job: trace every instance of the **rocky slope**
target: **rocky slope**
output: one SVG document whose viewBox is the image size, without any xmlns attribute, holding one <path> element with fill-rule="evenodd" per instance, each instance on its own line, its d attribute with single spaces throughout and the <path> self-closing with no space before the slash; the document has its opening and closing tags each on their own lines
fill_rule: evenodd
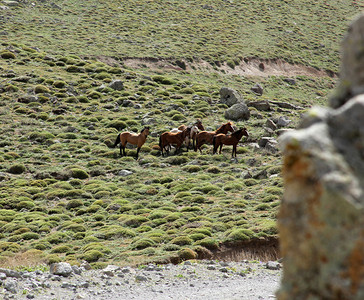
<svg viewBox="0 0 364 300">
<path fill-rule="evenodd" d="M 24 271 L 20 272 L 7 269 L 0 269 L 0 279 L 2 283 L 0 293 L 3 299 L 94 299 L 220 299 L 274 299 L 280 280 L 280 263 L 271 261 L 267 263 L 252 261 L 230 262 L 202 260 L 204 261 L 187 261 L 178 265 L 156 265 L 152 264 L 136 268 L 111 265 L 102 270 L 93 270 L 86 262 L 79 267 L 63 263 L 53 264 L 49 272 L 35 271 Z"/>
</svg>

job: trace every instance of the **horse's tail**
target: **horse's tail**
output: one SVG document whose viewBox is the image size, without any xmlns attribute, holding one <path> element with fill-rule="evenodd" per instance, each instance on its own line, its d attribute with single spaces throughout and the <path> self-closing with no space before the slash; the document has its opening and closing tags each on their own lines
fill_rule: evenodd
<svg viewBox="0 0 364 300">
<path fill-rule="evenodd" d="M 119 133 L 113 146 L 115 148 L 120 142 L 120 135 L 122 134 Z"/>
</svg>

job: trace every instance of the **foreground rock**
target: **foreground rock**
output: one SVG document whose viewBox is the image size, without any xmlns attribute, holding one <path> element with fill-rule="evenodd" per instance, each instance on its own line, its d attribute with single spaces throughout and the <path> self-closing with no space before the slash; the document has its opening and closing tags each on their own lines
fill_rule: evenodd
<svg viewBox="0 0 364 300">
<path fill-rule="evenodd" d="M 345 66 L 339 90 L 345 85 L 347 89 L 331 102 L 333 108 L 312 110 L 302 122 L 302 129 L 284 134 L 280 139 L 284 157 L 283 173 L 285 184 L 284 198 L 280 207 L 279 228 L 280 232 L 281 254 L 284 258 L 282 285 L 278 294 L 279 300 L 300 299 L 350 299 L 355 300 L 364 299 L 364 147 L 364 84 L 362 68 L 357 66 L 364 66 L 364 56 L 352 55 L 349 61 L 347 51 L 354 54 L 363 50 L 364 37 L 358 33 L 364 31 L 364 14 L 353 27 L 345 41 L 352 41 L 349 48 L 345 48 L 343 56 L 349 64 Z M 354 57 L 360 60 L 355 62 Z"/>
</svg>

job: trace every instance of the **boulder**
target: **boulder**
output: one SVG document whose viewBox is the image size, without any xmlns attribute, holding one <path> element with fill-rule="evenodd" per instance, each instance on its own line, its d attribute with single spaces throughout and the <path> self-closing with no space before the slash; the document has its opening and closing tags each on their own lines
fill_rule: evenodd
<svg viewBox="0 0 364 300">
<path fill-rule="evenodd" d="M 336 94 L 330 101 L 331 107 L 324 110 L 315 110 L 308 114 L 298 130 L 293 130 L 283 134 L 279 138 L 283 156 L 284 193 L 280 208 L 278 223 L 281 253 L 284 258 L 282 283 L 277 295 L 277 300 L 300 299 L 348 299 L 355 300 L 364 299 L 364 136 L 364 72 L 364 55 L 357 55 L 364 47 L 364 13 L 350 27 L 349 32 L 344 41 L 340 80 Z"/>
<path fill-rule="evenodd" d="M 235 104 L 225 111 L 225 115 L 224 115 L 226 119 L 235 121 L 242 120 L 248 120 L 250 117 L 250 111 L 246 104 L 242 102 L 240 102 Z"/>
<path fill-rule="evenodd" d="M 247 103 L 248 106 L 251 107 L 255 107 L 257 110 L 262 111 L 270 111 L 271 109 L 269 102 L 266 100 L 262 100 L 264 101 L 252 101 Z"/>
<path fill-rule="evenodd" d="M 252 87 L 251 86 L 251 91 L 252 91 L 256 94 L 260 96 L 263 95 L 263 87 L 258 83 L 256 84 Z"/>
<path fill-rule="evenodd" d="M 339 84 L 334 94 L 330 100 L 330 105 L 335 108 L 339 107 L 349 100 L 352 97 L 364 93 L 364 72 L 362 71 L 364 68 L 364 61 L 363 57 L 364 41 L 363 35 L 364 29 L 364 13 L 361 13 L 350 26 L 346 35 L 342 43 L 340 74 Z"/>
<path fill-rule="evenodd" d="M 227 87 L 224 87 L 220 89 L 220 102 L 230 107 L 237 103 L 244 102 L 244 100 L 242 96 L 235 90 Z"/>
</svg>

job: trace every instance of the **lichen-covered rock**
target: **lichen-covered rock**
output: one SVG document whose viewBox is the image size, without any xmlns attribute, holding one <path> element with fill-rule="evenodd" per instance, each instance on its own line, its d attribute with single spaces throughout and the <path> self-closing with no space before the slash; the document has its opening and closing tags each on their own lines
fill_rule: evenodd
<svg viewBox="0 0 364 300">
<path fill-rule="evenodd" d="M 284 157 L 283 164 L 283 173 L 285 188 L 278 221 L 280 236 L 281 253 L 284 258 L 282 285 L 277 294 L 279 300 L 298 299 L 350 299 L 355 300 L 364 299 L 364 121 L 364 55 L 356 55 L 364 50 L 364 36 L 360 33 L 364 32 L 364 15 L 361 15 L 351 27 L 344 43 L 341 79 L 337 93 L 331 102 L 332 108 L 322 109 L 312 109 L 303 120 L 299 130 L 286 133 L 279 138 Z"/>
<path fill-rule="evenodd" d="M 244 101 L 243 97 L 235 90 L 227 87 L 224 87 L 220 89 L 220 102 L 230 107 L 235 104 Z"/>
<path fill-rule="evenodd" d="M 238 121 L 241 120 L 248 120 L 250 117 L 250 111 L 246 104 L 242 102 L 240 102 L 235 104 L 225 111 L 224 117 L 228 120 Z"/>
<path fill-rule="evenodd" d="M 364 119 L 364 95 L 352 99 L 338 110 L 328 110 L 328 117 L 312 123 L 308 122 L 309 127 L 282 135 L 280 141 L 284 156 L 283 173 L 285 184 L 284 198 L 280 210 L 279 223 L 281 250 L 284 258 L 283 279 L 281 288 L 278 294 L 278 299 L 364 299 L 364 150 L 364 123 L 359 121 Z"/>
<path fill-rule="evenodd" d="M 357 17 L 357 18 L 350 26 L 348 31 L 342 43 L 342 55 L 340 73 L 340 82 L 335 94 L 330 100 L 330 103 L 332 107 L 336 108 L 342 105 L 352 97 L 364 93 L 364 61 L 363 57 L 364 41 L 363 35 L 364 29 L 364 12 Z"/>
</svg>

